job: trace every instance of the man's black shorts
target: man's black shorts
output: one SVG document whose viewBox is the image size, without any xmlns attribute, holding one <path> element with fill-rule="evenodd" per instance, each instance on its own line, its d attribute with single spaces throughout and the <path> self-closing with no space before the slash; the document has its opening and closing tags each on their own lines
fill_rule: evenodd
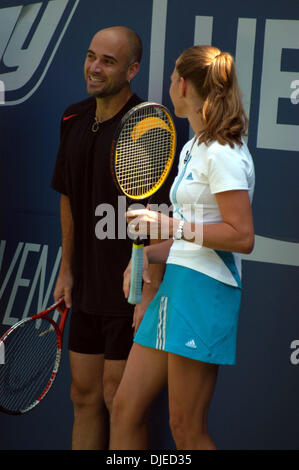
<svg viewBox="0 0 299 470">
<path fill-rule="evenodd" d="M 69 350 L 80 353 L 87 354 L 103 354 L 105 359 L 116 360 L 125 360 L 128 356 L 133 343 L 133 338 L 132 317 L 128 316 L 94 315 L 76 311 L 71 313 L 69 332 Z"/>
</svg>

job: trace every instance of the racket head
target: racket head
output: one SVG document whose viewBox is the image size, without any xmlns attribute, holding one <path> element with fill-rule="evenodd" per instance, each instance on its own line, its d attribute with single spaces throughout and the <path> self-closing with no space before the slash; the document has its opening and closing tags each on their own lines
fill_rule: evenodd
<svg viewBox="0 0 299 470">
<path fill-rule="evenodd" d="M 14 325 L 1 337 L 0 341 L 4 347 L 4 364 L 0 364 L 0 411 L 13 415 L 19 415 L 30 411 L 38 405 L 45 397 L 55 381 L 61 361 L 62 351 L 62 341 L 63 329 L 68 309 L 62 311 L 60 326 L 51 318 L 45 316 L 63 302 L 59 301 L 45 311 L 20 321 Z"/>
<path fill-rule="evenodd" d="M 155 193 L 163 184 L 166 180 L 171 169 L 174 160 L 176 148 L 176 131 L 173 119 L 168 109 L 164 106 L 160 104 L 152 102 L 144 102 L 134 107 L 126 113 L 120 122 L 113 138 L 111 156 L 111 169 L 114 181 L 120 192 L 129 198 L 135 200 L 141 200 L 149 197 Z"/>
</svg>

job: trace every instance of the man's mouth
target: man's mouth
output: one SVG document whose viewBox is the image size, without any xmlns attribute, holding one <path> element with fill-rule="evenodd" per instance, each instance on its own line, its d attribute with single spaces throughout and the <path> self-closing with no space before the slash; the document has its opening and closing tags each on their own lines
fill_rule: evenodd
<svg viewBox="0 0 299 470">
<path fill-rule="evenodd" d="M 93 75 L 89 75 L 88 77 L 91 82 L 98 83 L 103 83 L 106 81 L 102 78 L 100 78 Z"/>
</svg>

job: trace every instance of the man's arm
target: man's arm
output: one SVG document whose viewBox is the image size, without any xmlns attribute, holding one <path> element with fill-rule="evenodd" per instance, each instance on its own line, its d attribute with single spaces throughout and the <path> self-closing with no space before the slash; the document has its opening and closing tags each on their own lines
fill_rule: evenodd
<svg viewBox="0 0 299 470">
<path fill-rule="evenodd" d="M 74 232 L 73 221 L 69 198 L 69 197 L 61 193 L 60 204 L 60 215 L 62 238 L 62 254 L 60 268 L 54 292 L 54 297 L 55 301 L 64 296 L 66 305 L 67 307 L 71 307 L 72 301 L 71 293 L 73 285 L 72 264 L 72 260 L 74 241 Z"/>
</svg>

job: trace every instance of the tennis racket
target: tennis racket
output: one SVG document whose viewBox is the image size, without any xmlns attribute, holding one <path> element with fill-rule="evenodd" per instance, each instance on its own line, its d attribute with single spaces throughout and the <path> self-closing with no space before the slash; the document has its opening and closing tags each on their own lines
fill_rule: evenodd
<svg viewBox="0 0 299 470">
<path fill-rule="evenodd" d="M 169 174 L 174 159 L 176 147 L 176 131 L 172 116 L 165 106 L 151 102 L 144 102 L 130 109 L 120 122 L 113 138 L 111 157 L 111 168 L 114 181 L 120 193 L 135 201 L 149 198 L 162 186 Z M 143 257 L 144 242 L 138 237 L 133 241 L 130 289 L 128 300 L 129 304 L 137 304 L 141 302 Z"/>
<path fill-rule="evenodd" d="M 0 412 L 16 415 L 23 414 L 30 411 L 44 399 L 56 378 L 61 360 L 63 332 L 68 312 L 62 297 L 61 299 L 45 310 L 39 313 L 18 322 L 14 325 L 1 337 L 0 342 L 4 358 L 0 367 Z M 48 315 L 57 309 L 60 319 L 59 324 Z"/>
</svg>

